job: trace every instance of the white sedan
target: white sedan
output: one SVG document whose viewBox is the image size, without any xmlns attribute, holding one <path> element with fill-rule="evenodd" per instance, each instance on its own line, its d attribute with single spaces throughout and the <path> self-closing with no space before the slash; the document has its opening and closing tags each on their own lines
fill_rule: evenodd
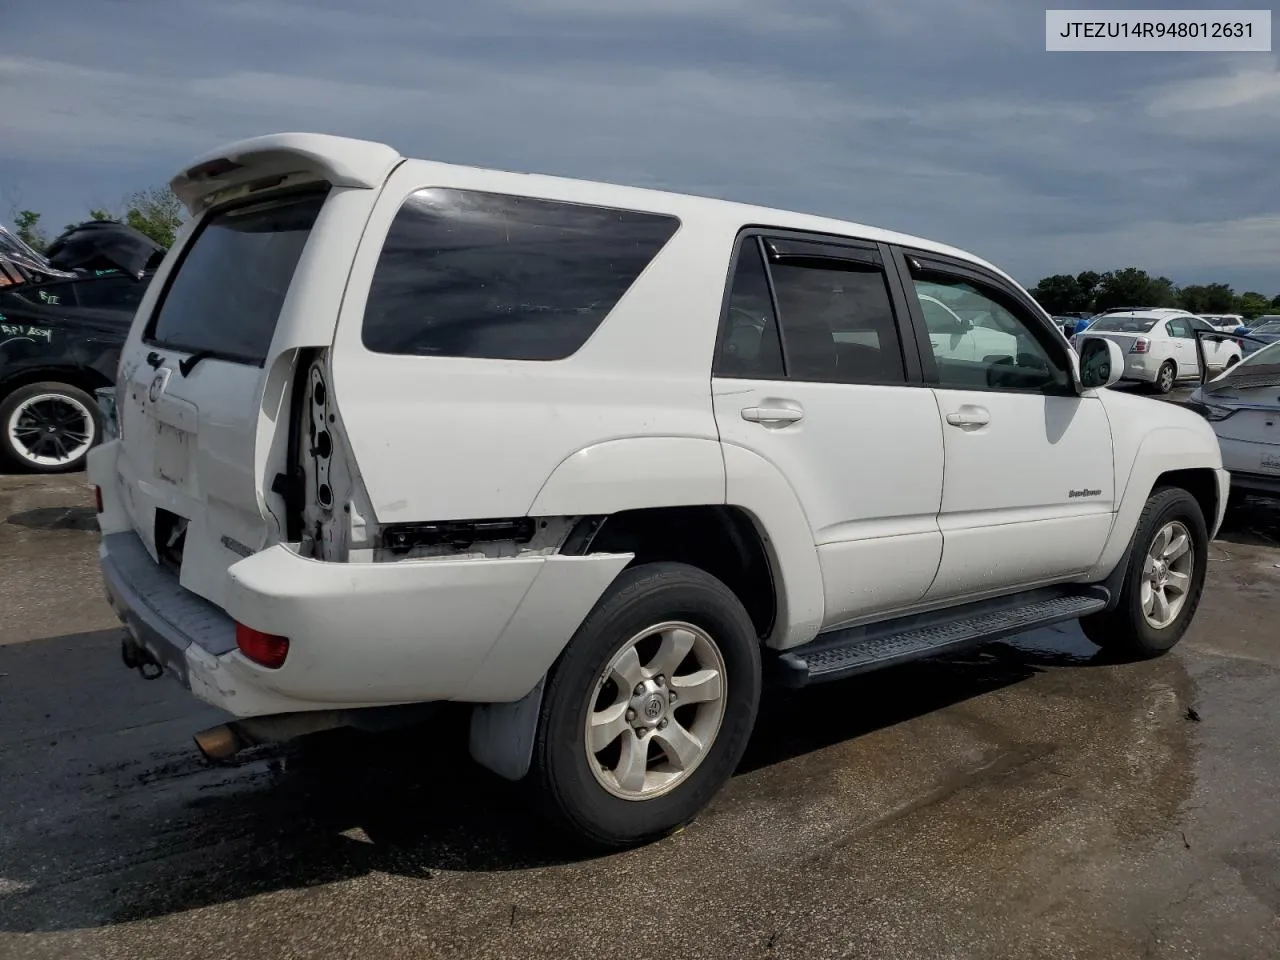
<svg viewBox="0 0 1280 960">
<path fill-rule="evenodd" d="M 1217 332 L 1201 318 L 1184 314 L 1154 310 L 1110 314 L 1100 318 L 1071 341 L 1078 351 L 1084 338 L 1098 336 L 1116 342 L 1125 354 L 1126 361 L 1122 380 L 1151 384 L 1159 393 L 1168 393 L 1178 380 L 1199 379 L 1200 373 L 1194 329 Z M 1242 351 L 1237 341 L 1203 338 L 1203 346 L 1206 366 L 1210 374 L 1225 371 L 1241 361 Z"/>
<path fill-rule="evenodd" d="M 1231 473 L 1232 495 L 1249 494 L 1280 497 L 1280 341 L 1258 350 L 1240 363 L 1195 391 L 1189 399 L 1189 406 L 1201 414 L 1209 421 L 1218 437 L 1224 467 Z"/>
</svg>

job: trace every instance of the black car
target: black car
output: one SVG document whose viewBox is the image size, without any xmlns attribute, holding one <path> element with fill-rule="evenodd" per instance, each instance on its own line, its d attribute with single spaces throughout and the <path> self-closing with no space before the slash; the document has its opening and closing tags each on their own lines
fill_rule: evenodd
<svg viewBox="0 0 1280 960">
<path fill-rule="evenodd" d="M 11 467 L 34 472 L 61 472 L 80 469 L 89 450 L 101 437 L 101 421 L 93 390 L 114 384 L 119 355 L 132 320 L 150 278 L 149 273 L 138 279 L 125 274 L 105 272 L 77 279 L 63 279 L 0 290 L 0 453 Z"/>
</svg>

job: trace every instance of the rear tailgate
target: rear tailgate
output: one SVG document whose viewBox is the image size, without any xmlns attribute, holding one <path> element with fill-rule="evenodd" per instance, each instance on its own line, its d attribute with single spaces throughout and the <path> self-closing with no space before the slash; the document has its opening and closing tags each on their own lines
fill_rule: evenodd
<svg viewBox="0 0 1280 960">
<path fill-rule="evenodd" d="M 181 586 L 221 606 L 230 564 L 285 538 L 284 502 L 275 476 L 286 471 L 290 397 L 299 350 L 330 345 L 350 264 L 380 187 L 400 158 L 389 148 L 331 137 L 283 135 L 241 143 L 198 163 L 173 181 L 174 188 L 195 216 L 165 260 L 137 314 L 121 357 L 116 400 L 120 437 L 111 458 L 114 477 L 94 479 L 120 508 L 108 512 L 104 534 L 133 531 L 153 560 L 177 574 Z"/>
</svg>

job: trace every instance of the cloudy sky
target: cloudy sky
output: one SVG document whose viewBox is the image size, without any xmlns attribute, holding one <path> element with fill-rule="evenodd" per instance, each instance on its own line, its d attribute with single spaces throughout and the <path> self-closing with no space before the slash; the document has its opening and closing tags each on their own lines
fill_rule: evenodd
<svg viewBox="0 0 1280 960">
<path fill-rule="evenodd" d="M 56 228 L 97 205 L 115 206 L 128 190 L 165 182 L 186 160 L 229 139 L 282 130 L 311 130 L 384 140 L 408 155 L 667 188 L 832 215 L 948 241 L 996 261 L 1029 285 L 1045 274 L 1136 265 L 1186 283 L 1221 279 L 1243 288 L 1280 293 L 1280 64 L 1273 53 L 1045 53 L 1043 6 L 1020 0 L 577 0 L 361 0 L 263 0 L 6 0 L 0 52 L 0 221 L 10 222 L 14 205 L 41 210 Z"/>
</svg>

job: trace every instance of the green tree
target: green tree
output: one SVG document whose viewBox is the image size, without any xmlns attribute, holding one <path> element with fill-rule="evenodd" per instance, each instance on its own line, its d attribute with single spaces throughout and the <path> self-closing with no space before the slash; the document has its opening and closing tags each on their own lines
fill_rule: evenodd
<svg viewBox="0 0 1280 960">
<path fill-rule="evenodd" d="M 1178 302 L 1173 281 L 1165 277 L 1152 277 L 1145 271 L 1135 267 L 1127 267 L 1120 270 L 1107 272 L 1101 275 L 1094 307 L 1101 310 L 1125 306 L 1160 307 L 1173 306 Z"/>
<path fill-rule="evenodd" d="M 1271 302 L 1271 306 L 1275 308 L 1280 308 L 1280 293 L 1277 296 L 1273 298 Z"/>
<path fill-rule="evenodd" d="M 49 241 L 38 225 L 42 214 L 29 210 L 21 210 L 13 214 L 17 237 L 35 250 L 42 252 L 46 249 Z"/>
<path fill-rule="evenodd" d="M 1270 300 L 1263 294 L 1252 291 L 1241 294 L 1237 299 L 1235 312 L 1239 313 L 1247 319 L 1251 319 L 1268 311 L 1271 305 Z"/>
<path fill-rule="evenodd" d="M 1095 307 L 1095 301 L 1102 275 L 1093 271 L 1083 271 L 1075 278 L 1084 302 L 1078 310 L 1083 311 L 1092 311 Z"/>
<path fill-rule="evenodd" d="M 1232 312 L 1235 306 L 1236 298 L 1234 291 L 1228 284 L 1213 283 L 1205 285 L 1191 285 L 1181 288 L 1178 293 L 1179 306 L 1193 313 L 1200 313 L 1218 314 Z"/>
<path fill-rule="evenodd" d="M 128 196 L 125 201 L 124 222 L 167 248 L 172 246 L 177 232 L 184 222 L 184 208 L 178 199 L 168 187 L 138 191 Z"/>
<path fill-rule="evenodd" d="M 1082 294 L 1075 277 L 1063 274 L 1045 277 L 1030 291 L 1032 295 L 1048 313 L 1055 315 L 1086 310 L 1088 306 L 1088 298 Z"/>
</svg>

